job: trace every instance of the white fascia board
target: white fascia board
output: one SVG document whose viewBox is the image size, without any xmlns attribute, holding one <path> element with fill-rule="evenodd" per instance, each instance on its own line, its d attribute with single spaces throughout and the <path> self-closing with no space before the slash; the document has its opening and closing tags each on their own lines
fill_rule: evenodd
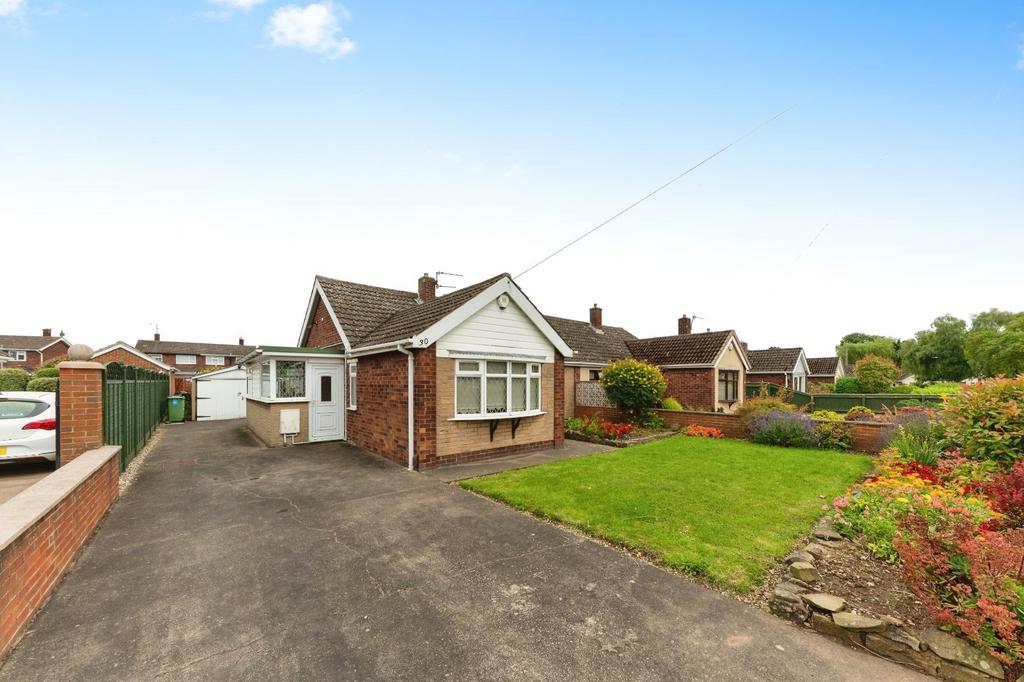
<svg viewBox="0 0 1024 682">
<path fill-rule="evenodd" d="M 810 374 L 809 365 L 805 353 L 803 349 L 801 349 L 797 361 L 796 365 L 794 367 L 793 373 L 796 374 L 798 368 L 802 367 L 805 376 Z"/>
<path fill-rule="evenodd" d="M 120 349 L 125 351 L 158 366 L 168 372 L 177 372 L 177 368 L 173 367 L 146 354 L 140 351 L 123 341 L 118 341 L 93 353 L 92 358 L 94 359 L 113 350 Z"/>
<path fill-rule="evenodd" d="M 194 375 L 188 379 L 193 383 L 197 381 L 215 377 L 221 374 L 229 372 L 239 372 L 246 373 L 242 366 L 237 364 L 210 372 Z"/>
<path fill-rule="evenodd" d="M 731 347 L 735 348 L 743 363 L 745 371 L 749 372 L 750 366 L 749 361 L 746 355 L 743 351 L 738 338 L 732 333 L 728 338 L 727 342 L 723 345 L 711 366 L 716 368 L 726 351 Z"/>
<path fill-rule="evenodd" d="M 328 312 L 331 319 L 342 341 L 344 347 L 346 351 L 350 351 L 351 347 L 348 338 L 340 324 L 332 307 L 318 279 L 314 279 L 314 287 L 311 293 L 297 346 L 302 346 L 307 329 L 311 326 L 311 318 L 317 296 L 319 296 Z"/>
<path fill-rule="evenodd" d="M 602 368 L 608 365 L 609 363 L 590 362 L 584 361 L 567 361 L 563 364 L 568 367 L 579 367 L 598 368 Z"/>
<path fill-rule="evenodd" d="M 38 350 L 41 353 L 51 347 L 58 343 L 62 342 L 66 344 L 70 347 L 71 343 L 67 341 L 65 337 L 62 336 L 57 338 L 57 339 Z"/>
<path fill-rule="evenodd" d="M 573 351 L 555 331 L 535 306 L 509 278 L 503 277 L 457 309 L 412 338 L 413 348 L 422 348 L 432 345 L 439 339 L 476 313 L 504 292 L 513 300 L 553 346 L 566 358 L 572 357 Z"/>
</svg>

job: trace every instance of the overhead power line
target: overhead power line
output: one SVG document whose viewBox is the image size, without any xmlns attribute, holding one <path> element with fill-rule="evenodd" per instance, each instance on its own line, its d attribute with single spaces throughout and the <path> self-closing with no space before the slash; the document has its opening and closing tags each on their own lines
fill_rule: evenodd
<svg viewBox="0 0 1024 682">
<path fill-rule="evenodd" d="M 597 225 L 529 267 L 517 275 L 515 279 L 521 277 L 623 215 L 713 159 L 775 121 L 795 108 L 797 105 L 792 105 L 767 119 L 692 166 Z"/>
</svg>

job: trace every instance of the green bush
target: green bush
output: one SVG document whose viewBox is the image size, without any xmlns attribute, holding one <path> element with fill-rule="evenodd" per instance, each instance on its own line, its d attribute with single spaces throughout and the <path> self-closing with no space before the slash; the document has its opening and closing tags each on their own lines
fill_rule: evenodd
<svg viewBox="0 0 1024 682">
<path fill-rule="evenodd" d="M 917 386 L 913 387 L 913 394 L 928 395 L 948 395 L 958 393 L 962 386 L 956 382 L 939 382 L 923 386 Z"/>
<path fill-rule="evenodd" d="M 972 386 L 965 386 L 959 393 L 947 396 L 943 416 L 947 445 L 958 447 L 964 455 L 972 459 L 995 461 L 1007 469 L 1024 456 L 1024 375 L 1022 375 L 1014 379 L 1000 378 L 988 380 Z"/>
<path fill-rule="evenodd" d="M 850 425 L 841 421 L 829 421 L 816 424 L 815 431 L 818 446 L 825 449 L 846 450 L 852 448 L 853 438 L 853 431 Z"/>
<path fill-rule="evenodd" d="M 892 389 L 893 385 L 900 375 L 900 369 L 892 360 L 874 355 L 866 355 L 857 361 L 854 367 L 854 373 L 859 384 L 865 393 L 882 393 Z"/>
<path fill-rule="evenodd" d="M 834 393 L 863 393 L 862 389 L 859 383 L 855 377 L 844 376 L 837 379 L 834 386 Z"/>
<path fill-rule="evenodd" d="M 584 424 L 584 420 L 579 417 L 573 417 L 565 419 L 565 430 L 570 431 L 578 432 L 582 431 Z"/>
<path fill-rule="evenodd" d="M 641 424 L 649 417 L 651 409 L 659 404 L 666 389 L 666 381 L 660 370 L 654 365 L 633 359 L 625 359 L 608 364 L 603 371 L 600 380 L 610 401 L 624 413 L 632 424 Z"/>
<path fill-rule="evenodd" d="M 665 397 L 661 402 L 661 408 L 666 410 L 677 411 L 682 411 L 683 407 L 676 398 L 672 397 Z"/>
<path fill-rule="evenodd" d="M 908 386 L 896 384 L 889 387 L 885 392 L 893 394 L 912 394 L 915 392 L 913 386 Z"/>
<path fill-rule="evenodd" d="M 28 381 L 25 390 L 37 392 L 56 392 L 57 390 L 59 378 L 55 377 L 37 377 Z"/>
<path fill-rule="evenodd" d="M 782 397 L 762 395 L 762 397 L 748 399 L 742 402 L 734 413 L 739 417 L 744 426 L 749 426 L 758 416 L 773 411 L 787 411 L 791 412 L 797 410 L 794 405 L 785 401 Z"/>
<path fill-rule="evenodd" d="M 59 377 L 59 369 L 55 367 L 42 367 L 34 373 L 33 378 L 38 378 Z"/>
<path fill-rule="evenodd" d="M 876 415 L 871 409 L 861 405 L 855 405 L 847 411 L 844 417 L 845 421 L 871 421 L 876 419 Z"/>
<path fill-rule="evenodd" d="M 0 369 L 0 391 L 24 391 L 29 380 L 29 374 L 25 370 L 18 368 L 12 368 L 8 369 Z"/>
<path fill-rule="evenodd" d="M 811 413 L 810 417 L 815 420 L 824 421 L 843 421 L 843 416 L 837 412 L 831 410 L 823 409 L 821 410 L 817 410 Z"/>
<path fill-rule="evenodd" d="M 37 372 L 44 369 L 55 368 L 62 362 L 68 361 L 69 357 L 65 354 L 52 359 L 38 368 Z"/>
</svg>

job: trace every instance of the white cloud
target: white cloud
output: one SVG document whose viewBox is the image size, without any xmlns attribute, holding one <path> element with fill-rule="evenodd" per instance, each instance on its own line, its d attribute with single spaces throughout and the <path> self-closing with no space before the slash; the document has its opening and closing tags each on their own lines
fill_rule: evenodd
<svg viewBox="0 0 1024 682">
<path fill-rule="evenodd" d="M 10 17 L 21 14 L 25 6 L 24 0 L 0 0 L 0 17 Z"/>
<path fill-rule="evenodd" d="M 341 35 L 340 19 L 348 19 L 349 15 L 343 7 L 336 8 L 331 2 L 318 2 L 301 7 L 297 5 L 287 5 L 276 10 L 270 18 L 266 31 L 275 46 L 286 46 L 297 47 L 335 59 L 343 56 L 355 50 L 356 44 L 348 38 Z"/>
<path fill-rule="evenodd" d="M 248 11 L 254 7 L 266 1 L 264 0 L 209 0 L 210 3 L 219 6 L 232 10 L 237 10 Z"/>
</svg>

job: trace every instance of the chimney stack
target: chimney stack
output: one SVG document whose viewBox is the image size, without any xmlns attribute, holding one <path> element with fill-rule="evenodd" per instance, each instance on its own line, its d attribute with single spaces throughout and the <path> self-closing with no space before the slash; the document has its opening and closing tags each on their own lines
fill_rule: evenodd
<svg viewBox="0 0 1024 682">
<path fill-rule="evenodd" d="M 238 341 L 238 345 L 243 346 L 245 345 L 244 339 L 243 337 L 239 337 Z"/>
<path fill-rule="evenodd" d="M 436 293 L 437 283 L 435 278 L 428 275 L 428 273 L 424 273 L 423 276 L 418 279 L 418 296 L 421 301 L 424 302 L 434 299 Z"/>
<path fill-rule="evenodd" d="M 602 309 L 595 302 L 590 311 L 589 317 L 591 326 L 597 329 L 602 329 Z"/>
<path fill-rule="evenodd" d="M 42 336 L 45 337 L 51 337 L 52 333 L 52 329 L 50 328 L 43 328 L 42 331 Z"/>
<path fill-rule="evenodd" d="M 692 319 L 687 316 L 683 316 L 678 319 L 678 335 L 687 335 L 691 333 L 692 327 Z"/>
<path fill-rule="evenodd" d="M 160 334 L 159 332 L 155 332 L 153 336 L 153 340 L 156 341 L 160 341 Z"/>
<path fill-rule="evenodd" d="M 745 352 L 749 352 L 748 342 L 742 341 L 741 340 L 740 344 Z"/>
</svg>

